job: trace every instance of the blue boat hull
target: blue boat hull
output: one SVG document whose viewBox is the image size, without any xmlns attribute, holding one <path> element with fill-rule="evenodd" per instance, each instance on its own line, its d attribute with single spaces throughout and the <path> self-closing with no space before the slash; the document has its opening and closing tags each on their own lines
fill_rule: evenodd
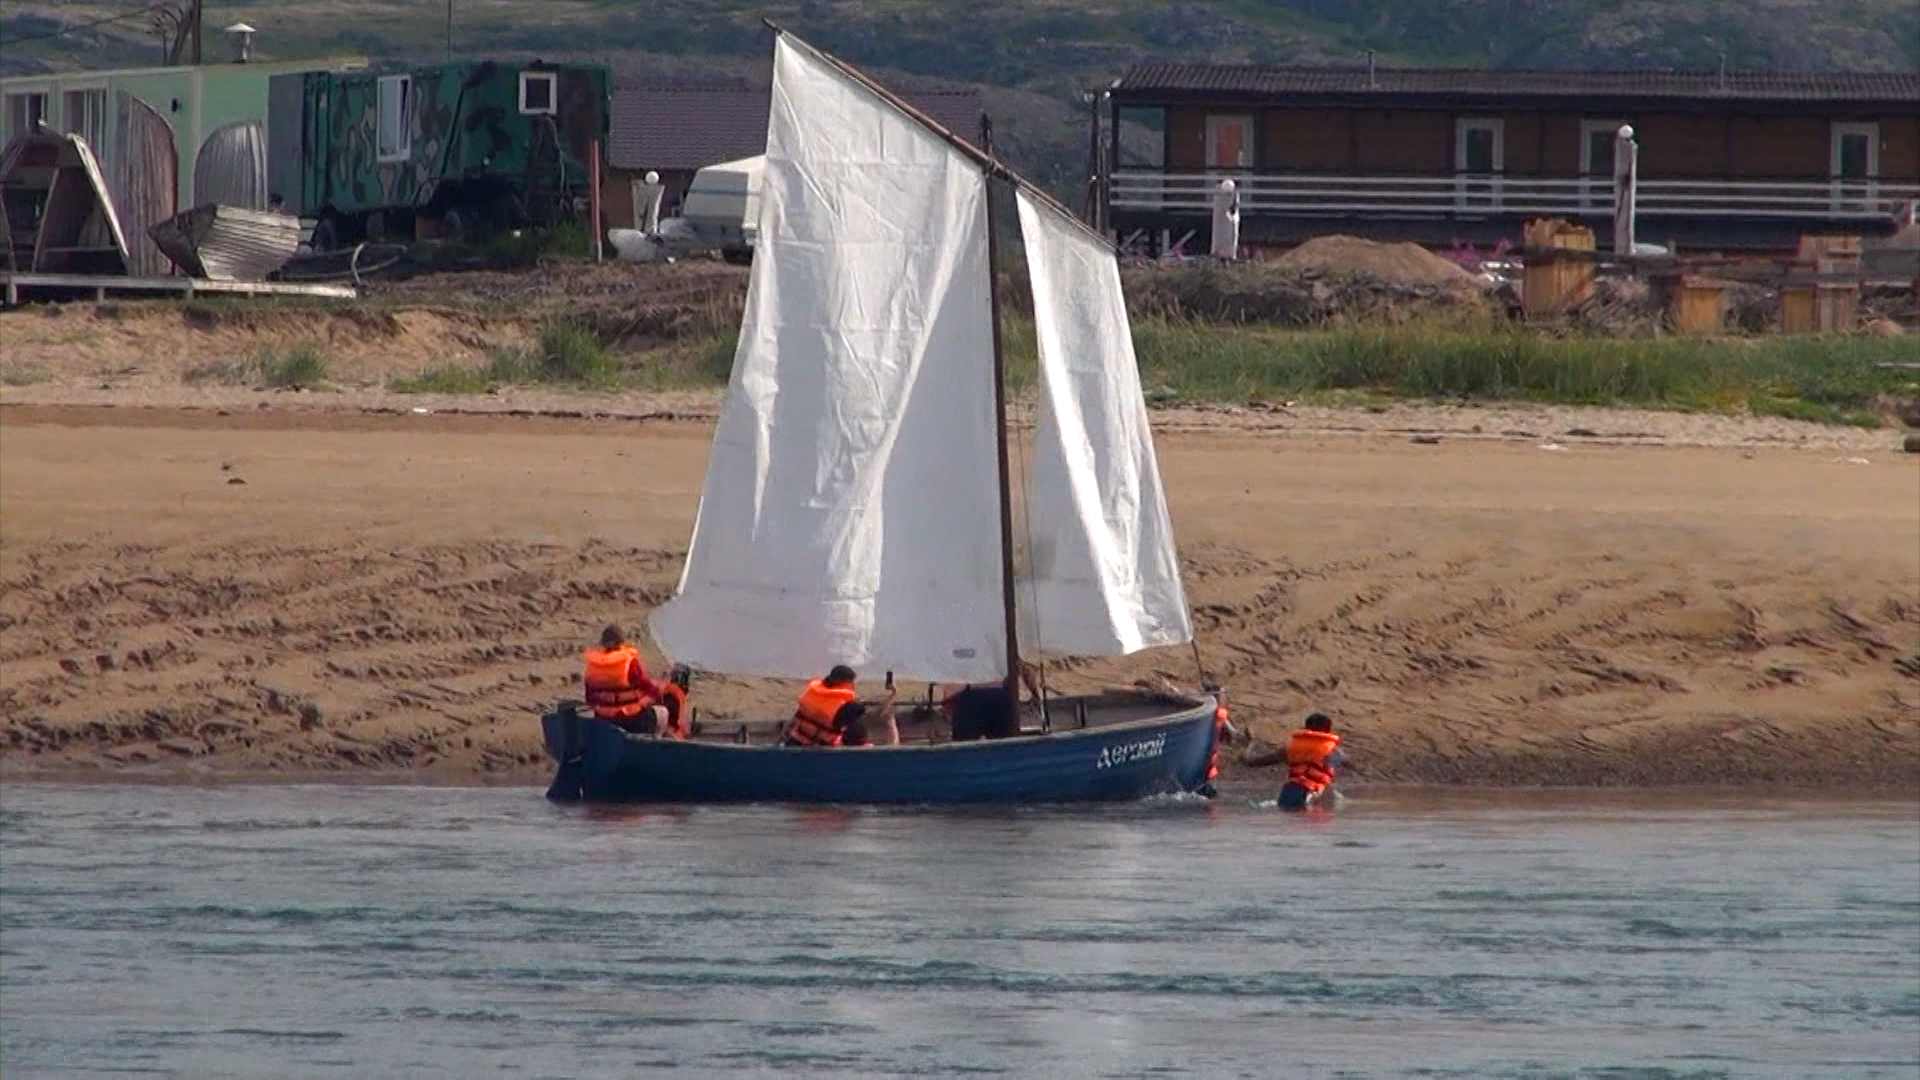
<svg viewBox="0 0 1920 1080">
<path fill-rule="evenodd" d="M 851 749 L 827 749 L 672 740 L 635 736 L 564 706 L 543 716 L 547 746 L 560 765 L 547 796 L 560 801 L 675 802 L 781 802 L 951 804 L 1119 801 L 1197 790 L 1205 783 L 1215 743 L 1214 702 L 1210 700 L 1160 716 L 1101 727 L 991 740 Z"/>
</svg>

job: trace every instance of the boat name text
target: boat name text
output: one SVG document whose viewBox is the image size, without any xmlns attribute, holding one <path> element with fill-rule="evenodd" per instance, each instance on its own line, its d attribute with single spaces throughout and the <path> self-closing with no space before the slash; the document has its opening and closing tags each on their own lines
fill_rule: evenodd
<svg viewBox="0 0 1920 1080">
<path fill-rule="evenodd" d="M 1095 766 L 1099 769 L 1106 769 L 1119 765 L 1159 758 L 1165 754 L 1167 737 L 1163 734 L 1150 739 L 1103 748 L 1100 752 Z"/>
</svg>

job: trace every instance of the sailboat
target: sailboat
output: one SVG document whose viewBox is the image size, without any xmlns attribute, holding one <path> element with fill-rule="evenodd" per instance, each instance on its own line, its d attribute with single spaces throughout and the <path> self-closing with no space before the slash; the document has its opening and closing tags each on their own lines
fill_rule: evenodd
<svg viewBox="0 0 1920 1080">
<path fill-rule="evenodd" d="M 816 678 L 836 664 L 935 684 L 1001 684 L 1016 702 L 1023 656 L 1119 656 L 1194 640 L 1112 246 L 990 154 L 930 121 L 847 64 L 775 27 L 774 73 L 758 237 L 740 338 L 677 594 L 651 614 L 649 630 L 663 652 L 695 670 L 786 679 Z M 566 701 L 542 717 L 546 744 L 558 767 L 548 797 L 560 800 L 706 802 L 979 803 L 1123 800 L 1203 789 L 1226 713 L 1218 687 L 1110 691 L 1024 702 L 1007 737 L 954 742 L 939 709 L 919 708 L 901 716 L 899 744 L 853 749 L 782 746 L 783 716 L 760 723 L 695 721 L 689 739 L 633 735 Z M 1025 574 L 1018 574 L 997 282 L 995 182 L 1012 185 L 1032 287 L 1041 388 L 1033 467 L 1024 487 Z"/>
</svg>

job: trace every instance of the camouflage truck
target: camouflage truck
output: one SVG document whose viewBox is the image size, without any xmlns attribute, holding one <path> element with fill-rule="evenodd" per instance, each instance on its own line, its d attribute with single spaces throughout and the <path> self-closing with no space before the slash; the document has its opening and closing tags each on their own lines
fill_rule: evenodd
<svg viewBox="0 0 1920 1080">
<path fill-rule="evenodd" d="M 299 109 L 301 138 L 286 169 L 297 182 L 300 215 L 316 220 L 312 246 L 321 251 L 359 241 L 437 235 L 452 238 L 585 218 L 593 145 L 606 146 L 610 73 L 603 66 L 479 61 L 400 70 L 341 73 L 314 72 L 298 77 L 297 103 L 291 85 L 275 87 L 270 108 Z"/>
</svg>

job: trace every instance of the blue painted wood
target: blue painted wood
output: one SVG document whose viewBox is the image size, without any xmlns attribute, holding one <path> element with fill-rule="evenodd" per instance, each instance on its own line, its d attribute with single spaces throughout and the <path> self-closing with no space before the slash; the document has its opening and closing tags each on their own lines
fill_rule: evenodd
<svg viewBox="0 0 1920 1080">
<path fill-rule="evenodd" d="M 560 800 L 646 802 L 1029 803 L 1134 800 L 1156 794 L 1192 791 L 1204 785 L 1216 735 L 1210 698 L 1203 705 L 1167 716 L 1102 727 L 998 740 L 851 749 L 726 744 L 636 737 L 565 707 L 542 717 L 549 749 L 560 763 L 548 797 Z"/>
</svg>

